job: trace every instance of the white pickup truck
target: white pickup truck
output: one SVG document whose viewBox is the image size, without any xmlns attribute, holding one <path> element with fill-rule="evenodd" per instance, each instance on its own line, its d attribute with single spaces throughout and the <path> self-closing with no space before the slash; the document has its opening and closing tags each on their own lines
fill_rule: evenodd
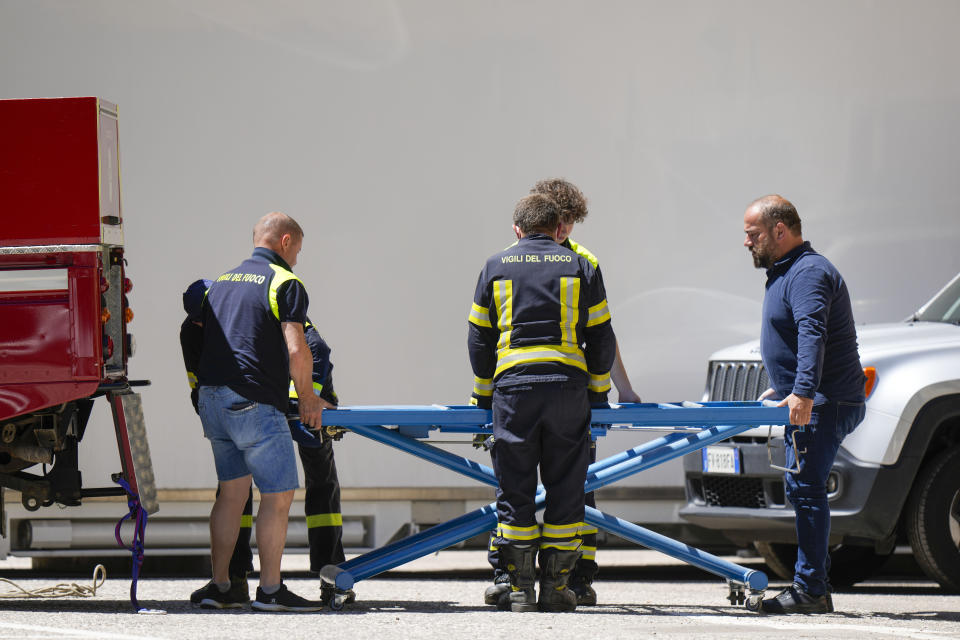
<svg viewBox="0 0 960 640">
<path fill-rule="evenodd" d="M 899 544 L 909 544 L 920 567 L 945 589 L 960 592 L 960 274 L 905 322 L 859 326 L 857 330 L 860 356 L 867 376 L 866 417 L 859 427 L 844 440 L 827 482 L 832 515 L 830 579 L 834 587 L 847 586 L 868 577 Z M 715 530 L 737 545 L 754 544 L 773 572 L 786 579 L 792 578 L 796 552 L 793 508 L 785 498 L 782 472 L 771 468 L 771 464 L 784 465 L 782 428 L 758 428 L 684 460 L 687 505 L 679 512 L 688 522 Z M 769 385 L 761 360 L 758 340 L 718 351 L 710 357 L 705 400 L 755 400 Z"/>
</svg>

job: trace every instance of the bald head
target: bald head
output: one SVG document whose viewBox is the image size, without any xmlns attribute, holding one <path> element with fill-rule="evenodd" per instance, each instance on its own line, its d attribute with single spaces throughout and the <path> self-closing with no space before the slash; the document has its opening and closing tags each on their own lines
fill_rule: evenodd
<svg viewBox="0 0 960 640">
<path fill-rule="evenodd" d="M 303 232 L 299 224 L 291 217 L 281 212 L 271 212 L 262 217 L 255 226 L 253 232 L 253 239 L 254 245 L 273 249 L 285 234 L 302 238 Z"/>
<path fill-rule="evenodd" d="M 281 212 L 271 212 L 262 217 L 255 226 L 253 232 L 253 240 L 255 247 L 262 247 L 273 250 L 278 254 L 291 266 L 296 263 L 296 259 L 302 245 L 303 231 L 299 224 L 291 217 Z"/>
<path fill-rule="evenodd" d="M 802 225 L 798 212 L 791 202 L 776 193 L 757 199 L 749 205 L 748 210 L 752 210 L 759 214 L 759 220 L 769 229 L 782 222 L 791 233 L 797 236 L 802 236 Z"/>
<path fill-rule="evenodd" d="M 788 252 L 803 243 L 800 218 L 794 206 L 784 198 L 778 195 L 768 195 L 756 200 L 749 205 L 744 215 L 744 230 L 745 234 L 744 245 L 751 253 L 755 267 L 769 269 Z"/>
</svg>

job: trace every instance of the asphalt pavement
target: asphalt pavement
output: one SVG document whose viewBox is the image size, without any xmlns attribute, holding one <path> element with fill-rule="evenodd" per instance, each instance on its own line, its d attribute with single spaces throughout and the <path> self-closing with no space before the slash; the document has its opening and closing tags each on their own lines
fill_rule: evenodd
<svg viewBox="0 0 960 640">
<path fill-rule="evenodd" d="M 158 613 L 135 614 L 129 601 L 130 575 L 113 572 L 92 597 L 28 598 L 21 590 L 47 589 L 61 583 L 91 586 L 91 576 L 38 574 L 23 558 L 0 561 L 0 593 L 0 640 L 95 638 L 124 640 L 167 639 L 247 639 L 356 638 L 397 639 L 431 638 L 485 640 L 503 639 L 618 638 L 815 638 L 822 640 L 861 638 L 906 638 L 926 640 L 960 639 L 960 595 L 946 594 L 910 565 L 894 566 L 850 590 L 833 595 L 837 613 L 817 616 L 763 616 L 728 603 L 725 581 L 649 550 L 600 550 L 603 575 L 595 584 L 600 604 L 564 614 L 499 612 L 482 603 L 482 593 L 489 580 L 482 550 L 449 550 L 423 558 L 356 585 L 357 602 L 342 611 L 305 614 L 255 612 L 247 610 L 211 611 L 192 608 L 187 599 L 190 591 L 205 584 L 202 576 L 157 577 L 147 574 L 138 583 L 139 604 Z M 309 575 L 305 556 L 289 556 L 284 559 L 285 582 L 296 594 L 318 598 L 319 580 Z M 730 558 L 755 569 L 765 568 L 758 559 Z M 786 583 L 773 581 L 767 594 L 776 593 Z"/>
</svg>

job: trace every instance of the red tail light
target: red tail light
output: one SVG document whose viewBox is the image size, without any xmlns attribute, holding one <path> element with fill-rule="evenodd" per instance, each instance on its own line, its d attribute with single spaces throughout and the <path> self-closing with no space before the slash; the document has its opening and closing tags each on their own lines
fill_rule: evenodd
<svg viewBox="0 0 960 640">
<path fill-rule="evenodd" d="M 876 385 L 877 375 L 875 367 L 865 367 L 863 371 L 866 377 L 865 386 L 865 397 L 869 398 Z"/>
</svg>

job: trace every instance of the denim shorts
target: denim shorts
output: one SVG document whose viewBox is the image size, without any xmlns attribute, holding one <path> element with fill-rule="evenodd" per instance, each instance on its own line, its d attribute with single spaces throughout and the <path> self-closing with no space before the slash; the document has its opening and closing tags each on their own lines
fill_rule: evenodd
<svg viewBox="0 0 960 640">
<path fill-rule="evenodd" d="M 198 405 L 205 436 L 211 442 L 218 479 L 227 481 L 251 475 L 261 493 L 279 493 L 299 488 L 294 448 L 285 415 L 271 405 L 250 401 L 225 386 L 200 386 Z"/>
</svg>

